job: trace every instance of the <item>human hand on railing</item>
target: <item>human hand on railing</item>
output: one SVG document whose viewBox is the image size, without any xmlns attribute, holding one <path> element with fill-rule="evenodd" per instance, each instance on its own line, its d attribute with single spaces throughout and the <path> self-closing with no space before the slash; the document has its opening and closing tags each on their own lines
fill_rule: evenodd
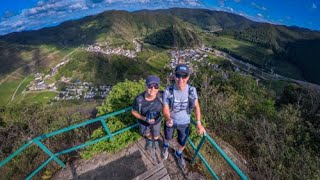
<svg viewBox="0 0 320 180">
<path fill-rule="evenodd" d="M 205 135 L 206 134 L 206 130 L 205 129 L 201 124 L 197 124 L 197 130 L 199 135 Z"/>
</svg>

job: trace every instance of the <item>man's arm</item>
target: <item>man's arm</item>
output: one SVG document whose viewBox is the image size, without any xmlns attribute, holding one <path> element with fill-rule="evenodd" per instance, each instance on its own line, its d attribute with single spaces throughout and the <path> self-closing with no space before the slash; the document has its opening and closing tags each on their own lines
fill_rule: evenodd
<svg viewBox="0 0 320 180">
<path fill-rule="evenodd" d="M 170 110 L 169 105 L 165 104 L 163 107 L 163 115 L 166 121 L 167 126 L 170 127 L 174 124 L 173 123 L 170 116 Z"/>
<path fill-rule="evenodd" d="M 194 107 L 195 113 L 197 124 L 198 133 L 201 135 L 205 133 L 205 130 L 201 123 L 201 111 L 200 106 L 197 98 L 195 101 L 195 105 Z"/>
</svg>

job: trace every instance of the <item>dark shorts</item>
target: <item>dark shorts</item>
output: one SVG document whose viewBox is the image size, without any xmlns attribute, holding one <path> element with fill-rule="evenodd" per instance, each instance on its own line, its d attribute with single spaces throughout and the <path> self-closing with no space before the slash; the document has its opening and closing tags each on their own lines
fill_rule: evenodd
<svg viewBox="0 0 320 180">
<path fill-rule="evenodd" d="M 174 130 L 177 129 L 178 135 L 178 142 L 181 146 L 185 146 L 187 141 L 187 139 L 189 135 L 190 129 L 190 125 L 188 124 L 184 124 L 182 125 L 174 125 L 171 127 L 167 127 L 165 124 L 165 131 L 164 129 L 165 135 L 165 139 L 170 140 L 173 138 Z"/>
<path fill-rule="evenodd" d="M 146 125 L 139 122 L 138 124 L 139 124 L 140 133 L 142 136 L 146 136 L 151 133 L 153 138 L 154 137 L 160 136 L 161 122 L 161 121 L 157 123 L 152 125 Z"/>
</svg>

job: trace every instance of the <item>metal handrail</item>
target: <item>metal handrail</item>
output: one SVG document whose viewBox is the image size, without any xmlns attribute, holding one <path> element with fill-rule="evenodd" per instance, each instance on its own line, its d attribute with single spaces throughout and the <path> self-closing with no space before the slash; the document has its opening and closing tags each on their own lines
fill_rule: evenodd
<svg viewBox="0 0 320 180">
<path fill-rule="evenodd" d="M 39 167 L 26 177 L 27 180 L 31 179 L 34 176 L 42 169 L 52 160 L 56 161 L 60 166 L 65 167 L 65 164 L 57 157 L 59 156 L 85 147 L 110 138 L 113 141 L 113 136 L 117 135 L 125 131 L 129 130 L 138 126 L 138 124 L 134 124 L 113 133 L 111 133 L 106 123 L 105 124 L 105 119 L 106 119 L 119 114 L 130 111 L 133 108 L 129 107 L 124 109 L 111 113 L 77 124 L 46 134 L 41 135 L 29 141 L 9 156 L 0 162 L 0 168 L 10 161 L 12 159 L 19 154 L 25 149 L 31 145 L 34 144 L 38 145 L 49 157 L 46 161 L 42 163 Z M 60 134 L 94 123 L 100 121 L 105 130 L 107 135 L 91 141 L 85 143 L 59 152 L 53 153 L 40 141 L 43 140 L 59 134 Z M 201 156 L 200 150 L 206 139 L 210 142 L 210 143 L 237 173 L 242 179 L 246 180 L 248 179 L 244 174 L 211 137 L 206 133 L 202 138 L 198 146 L 196 147 L 189 137 L 188 141 L 195 152 L 191 164 L 195 161 L 197 155 L 205 165 L 214 179 L 219 179 L 215 172 L 212 169 L 208 163 L 202 155 Z M 192 122 L 194 125 L 195 123 L 193 120 Z"/>
<path fill-rule="evenodd" d="M 101 141 L 104 140 L 109 139 L 113 140 L 113 136 L 114 136 L 130 129 L 134 128 L 138 126 L 138 124 L 134 124 L 118 131 L 111 133 L 106 123 L 105 124 L 105 119 L 106 119 L 119 114 L 130 111 L 132 107 L 130 107 L 111 113 L 77 124 L 46 134 L 41 135 L 29 141 L 9 156 L 2 161 L 0 163 L 0 168 L 3 166 L 16 156 L 20 154 L 20 153 L 31 145 L 34 144 L 38 145 L 49 157 L 46 161 L 42 163 L 39 167 L 26 177 L 27 180 L 32 178 L 35 175 L 50 162 L 52 161 L 50 160 L 55 160 L 60 166 L 65 167 L 65 165 L 58 157 L 58 156 L 69 153 L 69 152 L 77 150 Z M 107 134 L 106 136 L 90 141 L 85 143 L 56 153 L 53 153 L 40 141 L 49 138 L 53 136 L 67 132 L 93 123 L 97 122 L 100 121 L 105 130 Z"/>
<path fill-rule="evenodd" d="M 200 152 L 200 150 L 206 140 L 210 141 L 209 142 L 218 152 L 236 172 L 240 177 L 240 178 L 244 180 L 248 180 L 247 176 L 243 173 L 240 169 L 229 157 L 222 149 L 214 140 L 209 134 L 205 133 L 201 139 L 197 147 L 194 144 L 188 136 L 188 141 L 195 152 L 191 161 L 191 165 L 192 164 L 194 163 L 197 156 L 199 156 L 200 160 L 203 162 L 210 173 L 214 178 L 215 179 L 219 179 L 218 177 L 209 164 L 205 159 Z M 192 124 L 196 125 L 194 124 L 196 124 L 192 119 Z"/>
</svg>

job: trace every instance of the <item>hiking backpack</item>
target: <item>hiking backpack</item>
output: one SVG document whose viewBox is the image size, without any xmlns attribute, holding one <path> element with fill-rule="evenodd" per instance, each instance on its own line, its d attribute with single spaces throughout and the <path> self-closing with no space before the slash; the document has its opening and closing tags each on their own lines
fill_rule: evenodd
<svg viewBox="0 0 320 180">
<path fill-rule="evenodd" d="M 188 84 L 188 103 L 187 114 L 191 114 L 192 110 L 194 107 L 196 98 L 195 96 L 194 87 L 192 87 L 192 86 Z M 170 85 L 168 89 L 169 89 L 170 96 L 169 97 L 169 105 L 171 111 L 173 108 L 175 98 L 174 95 L 174 85 L 172 85 L 174 84 Z"/>
</svg>

